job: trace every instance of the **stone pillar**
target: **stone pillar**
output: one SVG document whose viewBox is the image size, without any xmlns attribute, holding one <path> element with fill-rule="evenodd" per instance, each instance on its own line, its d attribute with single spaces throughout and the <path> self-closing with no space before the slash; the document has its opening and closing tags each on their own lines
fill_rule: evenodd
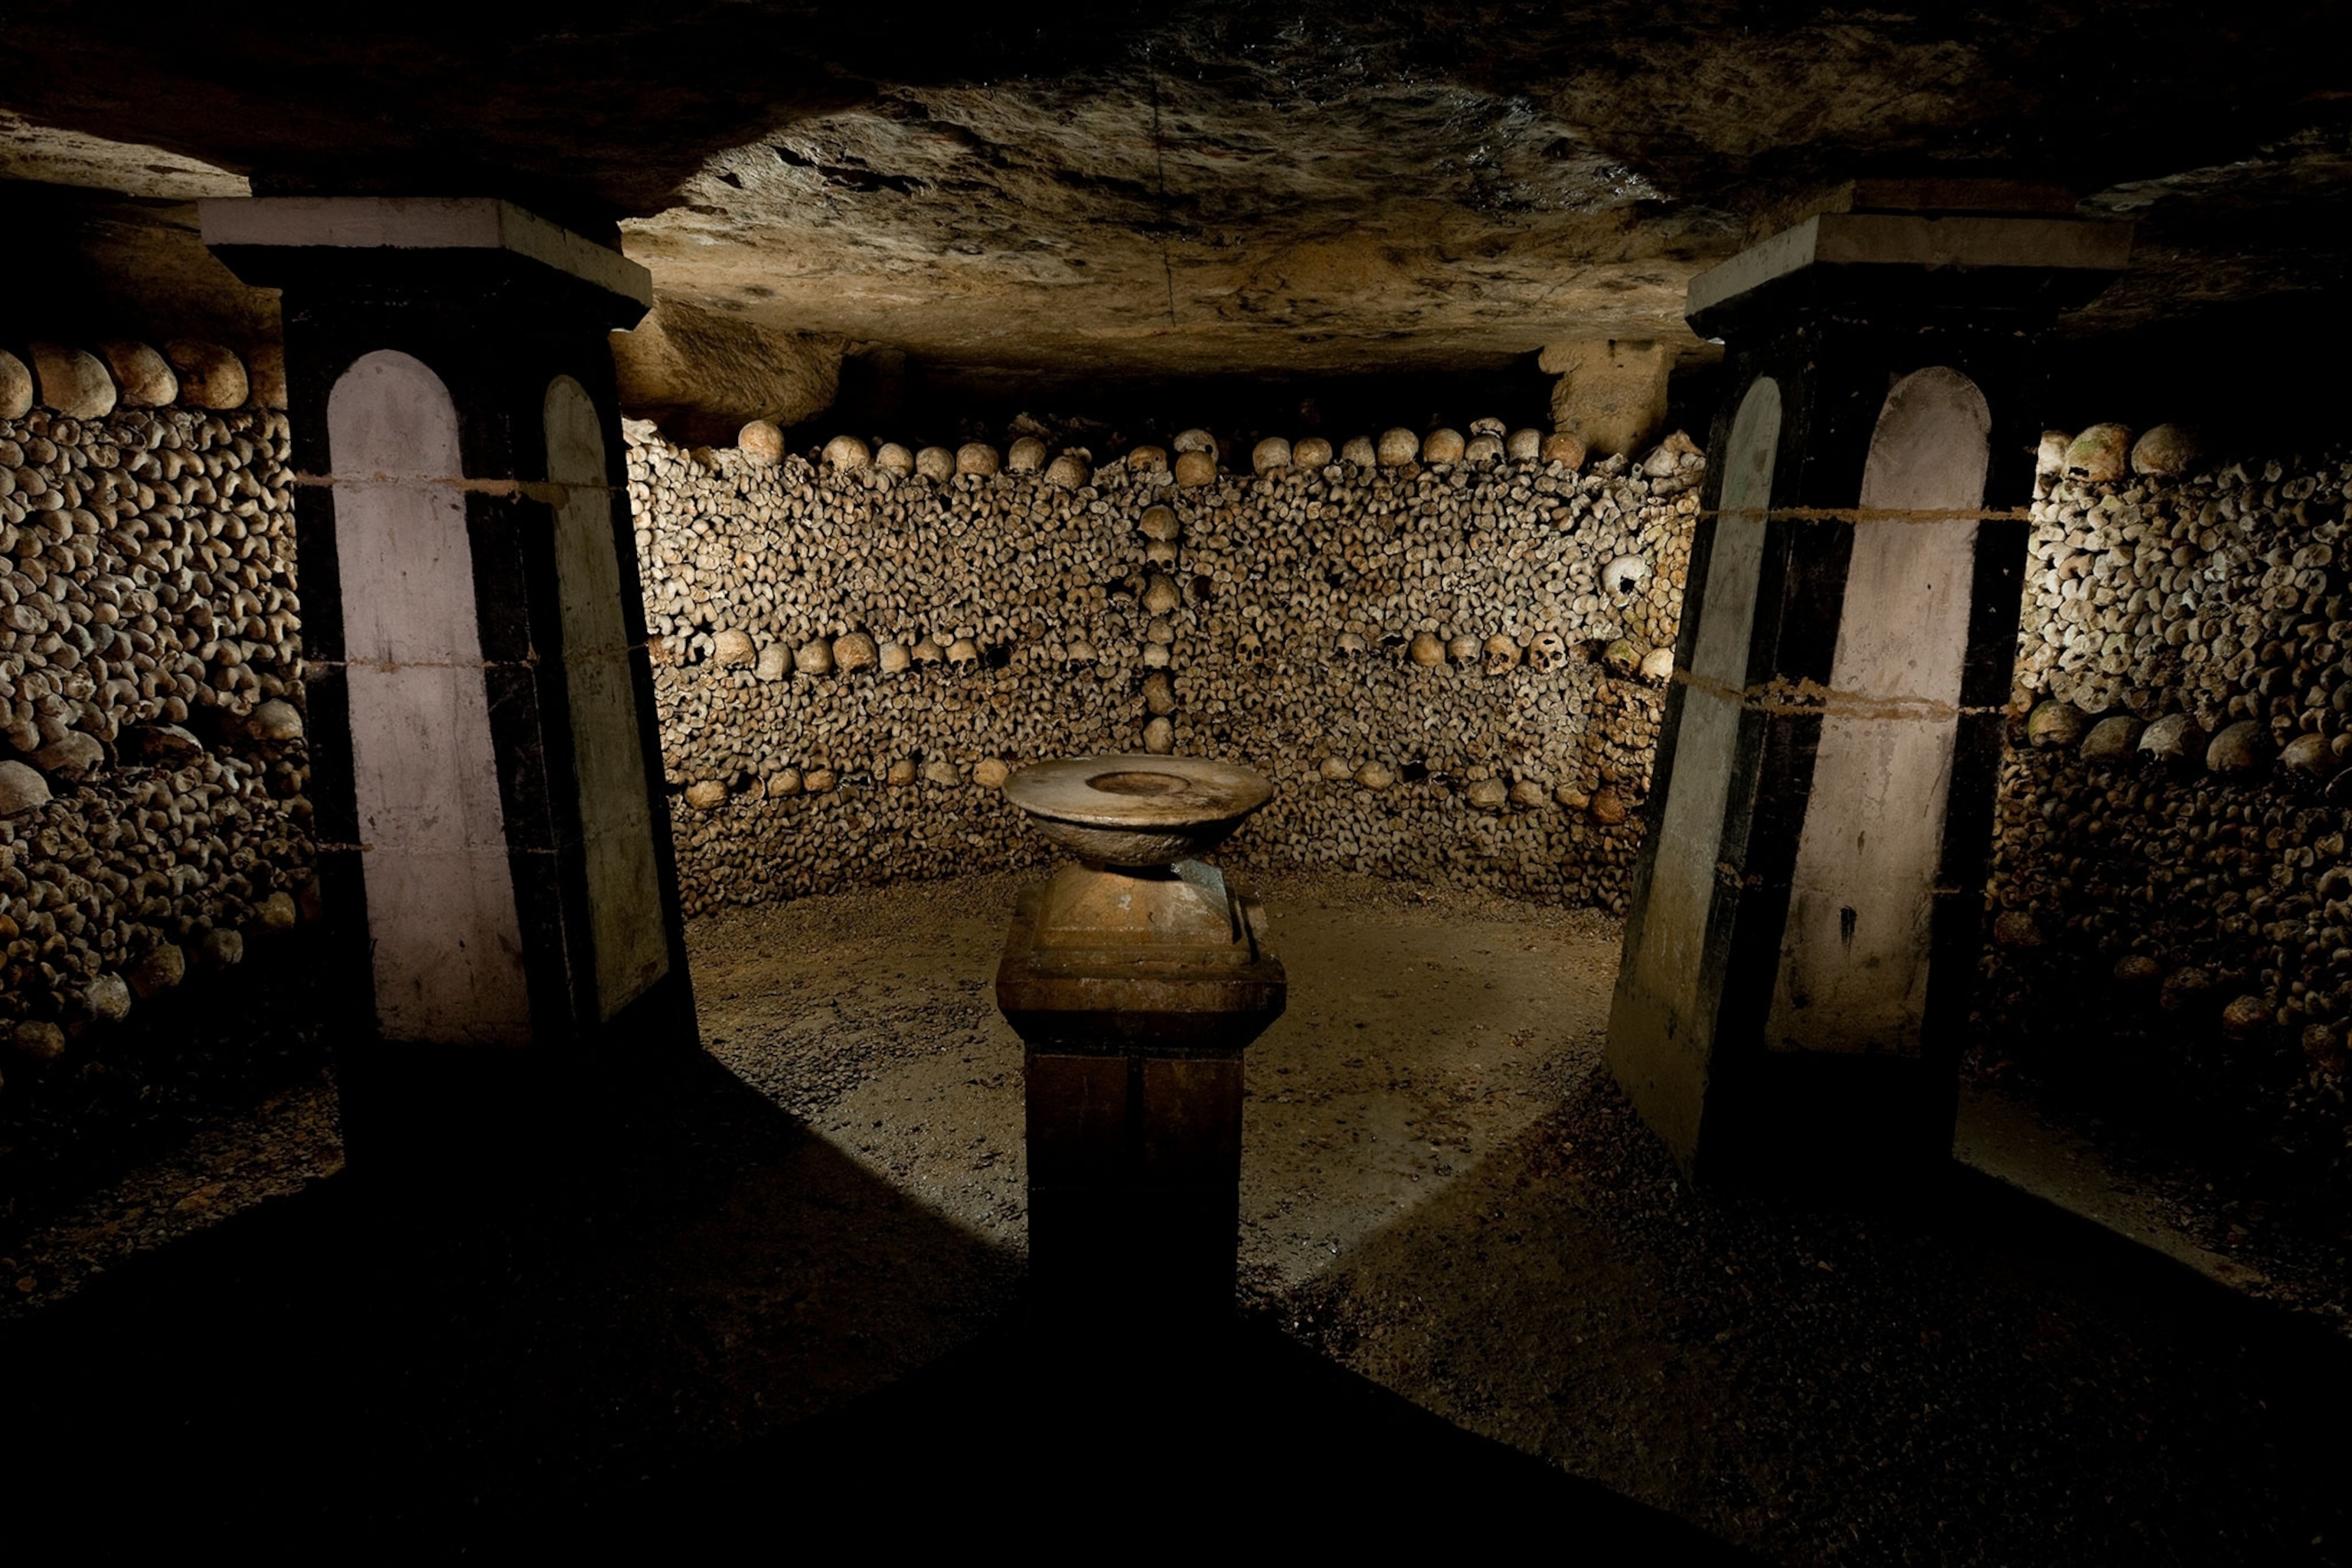
<svg viewBox="0 0 2352 1568">
<path fill-rule="evenodd" d="M 2118 225 L 1947 212 L 1824 213 L 1756 246 L 1693 281 L 1687 315 L 1698 332 L 1727 342 L 1727 395 L 1716 424 L 1646 834 L 1631 904 L 1608 1045 L 1612 1071 L 1686 1169 L 1815 1172 L 1840 1178 L 1917 1170 L 1948 1156 L 1958 1051 L 1978 959 L 1996 773 L 2014 649 L 2039 421 L 2030 378 L 2034 341 L 2059 310 L 2091 298 L 2125 263 L 2130 232 Z"/>
<path fill-rule="evenodd" d="M 1668 344 L 1654 341 L 1589 340 L 1549 344 L 1538 355 L 1538 369 L 1560 376 L 1551 392 L 1551 410 L 1555 428 L 1577 435 L 1593 458 L 1631 454 L 1654 440 L 1663 429 L 1667 409 L 1668 382 L 1674 357 Z"/>
<path fill-rule="evenodd" d="M 617 253 L 508 204 L 488 199 L 261 198 L 202 203 L 204 239 L 247 282 L 282 289 L 306 634 L 306 675 L 320 868 L 344 1013 L 337 1021 L 346 1139 L 354 1166 L 409 1156 L 433 1163 L 528 1147 L 576 1114 L 566 1100 L 614 1065 L 695 1041 L 607 331 L 637 321 L 651 300 L 648 275 Z"/>
</svg>

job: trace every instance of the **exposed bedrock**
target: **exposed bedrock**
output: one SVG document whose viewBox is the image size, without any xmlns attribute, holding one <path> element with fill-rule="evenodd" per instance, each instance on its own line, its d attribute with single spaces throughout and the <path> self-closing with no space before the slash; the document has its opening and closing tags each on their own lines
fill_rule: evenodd
<svg viewBox="0 0 2352 1568">
<path fill-rule="evenodd" d="M 919 363 L 1073 376 L 1497 367 L 1565 342 L 1662 342 L 1683 363 L 1704 353 L 1679 315 L 1689 277 L 1857 177 L 1899 167 L 2051 184 L 2141 226 L 2136 273 L 2082 318 L 2104 329 L 2261 298 L 2319 303 L 2340 273 L 2347 143 L 2326 36 L 2333 8 L 2304 3 L 2233 16 L 2229 29 L 2173 4 L 2003 4 L 1949 17 L 1687 5 L 1638 12 L 1594 3 L 1495 14 L 1412 4 L 1337 15 L 1202 4 L 1118 16 L 1055 3 L 940 28 L 925 7 L 695 4 L 549 29 L 531 17 L 469 16 L 462 46 L 427 27 L 286 32 L 267 17 L 158 16 L 130 31 L 91 26 L 85 9 L 44 0 L 11 11 L 12 79 L 0 175 L 178 202 L 251 175 L 259 192 L 496 192 L 627 248 L 653 269 L 660 297 L 745 329 L 888 345 Z M 151 239 L 186 224 L 148 213 Z"/>
<path fill-rule="evenodd" d="M 692 305 L 673 300 L 662 301 L 635 330 L 611 334 L 622 406 L 694 444 L 731 443 L 742 426 L 755 420 L 783 427 L 805 421 L 831 406 L 839 386 L 843 345 L 837 341 L 778 331 L 744 321 L 723 321 Z"/>
</svg>

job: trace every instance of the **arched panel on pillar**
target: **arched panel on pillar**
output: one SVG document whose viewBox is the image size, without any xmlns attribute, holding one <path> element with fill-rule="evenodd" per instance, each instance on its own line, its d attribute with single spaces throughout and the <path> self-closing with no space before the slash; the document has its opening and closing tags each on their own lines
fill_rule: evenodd
<svg viewBox="0 0 2352 1568">
<path fill-rule="evenodd" d="M 588 392 L 566 374 L 549 384 L 543 407 L 549 479 L 560 494 L 554 507 L 554 545 L 577 793 L 593 953 L 594 1016 L 605 1022 L 668 972 L 668 945 L 654 850 L 654 826 L 639 739 L 636 696 L 632 687 L 614 506 L 600 416 Z"/>
<path fill-rule="evenodd" d="M 1627 921 L 1624 952 L 1611 1026 L 1612 1056 L 1620 1078 L 1668 1142 L 1685 1154 L 1696 1145 L 1706 1092 L 1731 900 L 1717 868 L 1742 860 L 1755 783 L 1755 724 L 1745 721 L 1758 595 L 1764 572 L 1770 503 L 1783 421 L 1781 389 L 1773 377 L 1759 375 L 1741 396 L 1719 464 L 1720 494 L 1695 544 L 1693 585 L 1686 598 L 1687 643 L 1677 658 L 1676 683 L 1658 768 L 1663 788 L 1652 853 L 1644 857 Z"/>
<path fill-rule="evenodd" d="M 1957 370 L 1937 365 L 1906 375 L 1889 391 L 1872 435 L 1861 486 L 1830 684 L 1791 882 L 1790 909 L 1766 1039 L 1769 1049 L 1916 1055 L 1920 1048 L 1927 995 L 1931 938 L 1961 704 L 1981 509 L 1990 458 L 1990 409 L 1975 384 Z"/>
<path fill-rule="evenodd" d="M 333 530 L 356 830 L 374 996 L 374 1033 L 383 1040 L 453 1044 L 525 1044 L 532 1037 L 531 1016 L 491 728 L 462 480 L 457 410 L 442 380 L 420 360 L 395 351 L 375 351 L 354 361 L 335 382 L 328 399 L 328 445 L 335 479 Z"/>
</svg>

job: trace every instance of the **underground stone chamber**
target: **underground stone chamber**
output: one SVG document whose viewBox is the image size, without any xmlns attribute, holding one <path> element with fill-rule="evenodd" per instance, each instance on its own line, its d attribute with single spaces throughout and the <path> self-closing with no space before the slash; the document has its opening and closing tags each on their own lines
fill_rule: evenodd
<svg viewBox="0 0 2352 1568">
<path fill-rule="evenodd" d="M 1117 1453 L 1191 1466 L 1202 1433 L 1360 1521 L 1480 1494 L 1523 1502 L 1627 1553 L 1723 1542 L 1777 1559 L 2257 1560 L 2334 1551 L 2346 1223 L 2343 519 L 2352 476 L 2330 403 L 2298 390 L 2325 344 L 2342 152 L 2310 48 L 2266 21 L 2217 41 L 2158 8 L 1994 17 L 2005 54 L 1916 20 L 1609 16 L 1066 19 L 903 46 L 763 6 L 665 18 L 678 50 L 596 23 L 425 51 L 324 35 L 292 71 L 264 27 L 118 38 L 100 94 L 70 17 L 36 6 L 0 124 L 0 185 L 27 237 L 0 354 L 0 1302 L 49 1453 L 105 1453 L 201 1526 L 317 1515 L 439 1545 L 736 1518 L 750 1497 L 918 1495 L 987 1509 L 989 1479 L 938 1450 L 1027 1452 L 1132 1514 Z M 1057 862 L 1006 794 L 1038 762 L 1108 754 L 1242 763 L 1273 793 L 1212 860 L 1263 905 L 1288 1006 L 1243 1054 L 1232 1326 L 1154 1341 L 1114 1300 L 1032 1332 L 1023 1049 L 991 993 L 1011 914 Z M 299 1435 L 361 1432 L 355 1475 Z M 35 1495 L 79 1494 L 63 1459 L 29 1468 Z"/>
</svg>

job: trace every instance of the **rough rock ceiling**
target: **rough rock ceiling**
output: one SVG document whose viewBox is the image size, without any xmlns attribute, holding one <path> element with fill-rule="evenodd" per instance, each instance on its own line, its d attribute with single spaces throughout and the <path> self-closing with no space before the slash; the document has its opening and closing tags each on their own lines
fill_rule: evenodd
<svg viewBox="0 0 2352 1568">
<path fill-rule="evenodd" d="M 2124 326 L 2200 300 L 2328 288 L 2340 279 L 2347 105 L 2327 3 L 2240 8 L 1999 0 L 1949 14 L 1788 3 L 1522 6 L 1182 5 L 1130 18 L 1055 3 L 976 21 L 920 7 L 697 3 L 610 21 L 452 8 L 448 27 L 286 6 L 153 16 L 136 27 L 92 24 L 86 7 L 34 0 L 11 13 L 12 79 L 0 100 L 37 125 L 161 149 L 253 176 L 257 189 L 500 190 L 586 226 L 618 219 L 666 297 L 775 327 L 887 344 L 935 363 L 1102 373 L 1479 367 L 1569 336 L 1678 338 L 1683 286 L 1766 213 L 1833 180 L 1868 173 L 1984 173 L 2059 181 L 2144 220 L 2146 268 L 2088 319 Z"/>
</svg>

